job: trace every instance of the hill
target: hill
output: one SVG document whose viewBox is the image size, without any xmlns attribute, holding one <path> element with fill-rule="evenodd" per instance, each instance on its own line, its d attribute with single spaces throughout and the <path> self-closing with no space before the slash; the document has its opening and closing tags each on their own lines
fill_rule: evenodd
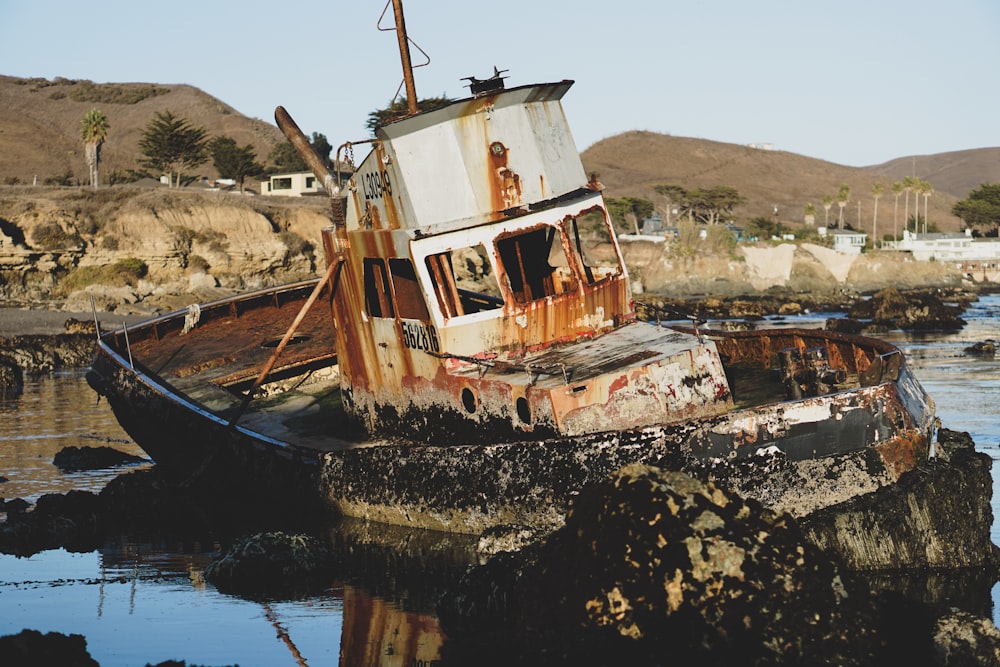
<svg viewBox="0 0 1000 667">
<path fill-rule="evenodd" d="M 984 183 L 1000 183 L 1000 147 L 993 147 L 898 158 L 879 165 L 868 167 L 868 169 L 884 176 L 889 180 L 901 180 L 904 176 L 917 174 L 932 184 L 940 192 L 947 193 L 961 199 L 966 198 L 971 191 Z"/>
<path fill-rule="evenodd" d="M 89 176 L 80 138 L 80 121 L 90 109 L 98 108 L 109 118 L 110 132 L 102 148 L 101 166 L 102 182 L 114 172 L 124 173 L 137 167 L 141 156 L 139 145 L 143 130 L 158 112 L 169 111 L 188 120 L 192 125 L 205 127 L 210 136 L 224 135 L 232 138 L 240 145 L 253 144 L 259 161 L 264 161 L 271 149 L 285 139 L 276 126 L 257 119 L 247 118 L 221 101 L 192 86 L 137 83 L 101 84 L 57 78 L 51 81 L 39 78 L 29 79 L 0 76 L 0 183 L 42 183 L 45 179 L 69 173 L 73 181 L 86 182 Z M 217 176 L 209 160 L 201 168 L 206 176 Z"/>
<path fill-rule="evenodd" d="M 891 190 L 892 181 L 902 179 L 898 166 L 911 160 L 906 157 L 879 167 L 863 168 L 849 167 L 791 153 L 641 131 L 633 131 L 607 138 L 589 147 L 581 156 L 587 172 L 595 172 L 611 197 L 633 196 L 645 198 L 660 206 L 665 201 L 653 190 L 657 184 L 677 184 L 689 189 L 725 185 L 735 188 L 748 202 L 737 211 L 739 221 L 758 216 L 772 216 L 777 205 L 779 219 L 784 223 L 802 224 L 805 205 L 811 202 L 817 208 L 816 225 L 825 223 L 822 196 L 829 195 L 835 199 L 828 216 L 832 226 L 840 210 L 836 200 L 841 183 L 850 187 L 850 200 L 844 211 L 845 222 L 855 228 L 859 227 L 859 201 L 860 205 L 860 227 L 871 233 L 874 201 L 872 194 L 874 182 L 882 182 L 885 192 L 879 201 L 878 223 L 880 236 L 892 229 L 895 203 Z M 958 231 L 962 222 L 950 213 L 953 204 L 982 182 L 990 182 L 989 157 L 1000 164 L 1000 149 L 981 149 L 940 156 L 922 156 L 918 162 L 917 176 L 932 183 L 936 190 L 927 202 L 929 219 L 945 231 Z M 901 226 L 906 210 L 904 199 L 899 197 L 898 221 Z M 914 203 L 911 195 L 909 211 L 912 216 Z M 921 215 L 924 210 L 924 201 L 921 197 Z M 934 178 L 942 177 L 941 186 Z"/>
</svg>

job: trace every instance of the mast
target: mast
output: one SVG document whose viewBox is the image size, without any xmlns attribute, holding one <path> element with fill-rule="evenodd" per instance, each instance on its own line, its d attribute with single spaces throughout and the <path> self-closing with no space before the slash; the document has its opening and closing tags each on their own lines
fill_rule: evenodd
<svg viewBox="0 0 1000 667">
<path fill-rule="evenodd" d="M 402 64 L 409 113 L 414 114 L 418 112 L 417 100 L 410 55 L 408 40 L 402 6 L 402 0 L 392 0 L 396 30 Z"/>
</svg>

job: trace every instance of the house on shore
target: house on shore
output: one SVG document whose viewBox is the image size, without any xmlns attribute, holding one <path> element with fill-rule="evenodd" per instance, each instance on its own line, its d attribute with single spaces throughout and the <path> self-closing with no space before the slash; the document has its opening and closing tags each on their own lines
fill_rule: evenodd
<svg viewBox="0 0 1000 667">
<path fill-rule="evenodd" d="M 969 276 L 986 280 L 997 280 L 1000 276 L 1000 239 L 992 238 L 974 238 L 969 228 L 963 233 L 930 233 L 920 234 L 905 230 L 901 241 L 885 244 L 884 249 L 909 252 L 916 261 L 935 261 L 953 264 Z"/>
<path fill-rule="evenodd" d="M 827 233 L 832 239 L 832 246 L 835 251 L 845 254 L 861 254 L 867 240 L 867 234 L 863 232 L 840 230 L 836 230 Z"/>
<path fill-rule="evenodd" d="M 261 182 L 261 195 L 297 197 L 322 194 L 324 192 L 322 182 L 314 176 L 313 172 L 296 172 L 292 173 L 273 174 L 266 180 Z"/>
</svg>

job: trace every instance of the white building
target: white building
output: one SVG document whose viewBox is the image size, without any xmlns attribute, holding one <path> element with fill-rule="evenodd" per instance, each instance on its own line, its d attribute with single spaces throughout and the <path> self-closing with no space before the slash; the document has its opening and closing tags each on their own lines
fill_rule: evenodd
<svg viewBox="0 0 1000 667">
<path fill-rule="evenodd" d="M 865 246 L 867 239 L 867 234 L 863 232 L 836 230 L 828 233 L 832 237 L 833 245 L 833 249 L 838 252 L 846 254 L 860 254 Z"/>
<path fill-rule="evenodd" d="M 938 233 L 918 234 L 905 230 L 901 241 L 886 244 L 886 249 L 891 249 L 910 252 L 916 261 L 937 261 L 953 264 L 971 277 L 980 277 L 984 280 L 1000 280 L 1000 239 L 973 238 L 970 229 L 966 229 L 965 233 Z"/>
<path fill-rule="evenodd" d="M 277 196 L 298 196 L 318 194 L 324 192 L 322 184 L 311 172 L 296 172 L 298 173 L 275 174 L 270 176 L 268 180 L 261 182 L 261 194 Z"/>
</svg>

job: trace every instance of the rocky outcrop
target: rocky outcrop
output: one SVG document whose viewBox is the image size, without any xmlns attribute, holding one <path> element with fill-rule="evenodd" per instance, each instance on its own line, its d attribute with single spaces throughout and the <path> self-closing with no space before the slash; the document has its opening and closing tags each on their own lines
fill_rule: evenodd
<svg viewBox="0 0 1000 667">
<path fill-rule="evenodd" d="M 147 463 L 148 460 L 106 446 L 90 447 L 77 447 L 72 446 L 64 448 L 57 452 L 53 460 L 53 465 L 65 472 L 100 469 L 128 465 Z"/>
<path fill-rule="evenodd" d="M 994 357 L 996 353 L 996 341 L 990 340 L 976 342 L 972 345 L 964 348 L 963 352 L 967 355 L 981 357 Z"/>
<path fill-rule="evenodd" d="M 118 305 L 131 306 L 123 312 L 141 312 L 136 303 L 154 302 L 164 294 L 184 294 L 194 287 L 242 290 L 315 276 L 321 229 L 331 223 L 323 200 L 314 198 L 293 202 L 257 199 L 228 193 L 132 187 L 82 191 L 39 188 L 20 188 L 17 196 L 0 197 L 0 282 L 9 301 L 42 302 L 58 299 L 69 309 L 90 310 L 90 296 L 97 296 L 100 309 L 115 310 Z M 62 281 L 76 269 L 108 266 L 126 258 L 140 258 L 149 269 L 143 281 L 129 285 L 105 284 L 96 292 L 84 292 L 73 298 L 72 292 L 85 287 L 67 288 Z"/>
<path fill-rule="evenodd" d="M 83 333 L 65 333 L 53 335 L 29 335 L 6 337 L 0 336 L 0 366 L 5 361 L 9 364 L 25 372 L 31 373 L 44 372 L 65 368 L 82 368 L 88 366 L 92 357 L 96 341 L 95 335 Z"/>
<path fill-rule="evenodd" d="M 911 568 L 952 568 L 994 566 L 1000 563 L 996 546 L 991 543 L 990 531 L 993 519 L 990 501 L 992 493 L 991 460 L 988 455 L 976 452 L 969 434 L 942 429 L 939 433 L 936 458 L 903 475 L 897 483 L 806 516 L 800 522 L 809 541 L 837 556 L 850 568 L 867 570 L 896 569 L 904 563 Z"/>
<path fill-rule="evenodd" d="M 943 294 L 936 290 L 912 290 L 905 294 L 894 288 L 888 288 L 874 293 L 870 300 L 856 301 L 848 311 L 849 316 L 856 319 L 868 319 L 875 325 L 892 329 L 915 330 L 956 330 L 964 326 L 965 322 L 960 316 L 967 306 L 967 302 L 947 303 Z"/>
<path fill-rule="evenodd" d="M 828 664 L 874 664 L 887 648 L 874 600 L 854 593 L 839 565 L 806 542 L 794 521 L 683 474 L 634 464 L 621 470 L 609 482 L 583 490 L 563 528 L 519 555 L 501 554 L 468 575 L 456 593 L 445 598 L 439 611 L 444 630 L 452 640 L 444 657 L 460 663 L 485 643 L 499 648 L 485 664 L 535 663 L 544 659 L 547 664 L 600 664 L 613 658 L 616 664 L 660 664 L 657 657 L 670 656 L 670 664 L 804 664 L 820 654 Z"/>
<path fill-rule="evenodd" d="M 19 397 L 23 392 L 23 370 L 13 361 L 0 356 L 0 401 L 9 400 Z"/>
<path fill-rule="evenodd" d="M 662 664 L 666 655 L 672 664 L 802 665 L 807 664 L 870 665 L 893 664 L 926 665 L 989 664 L 972 662 L 970 656 L 991 656 L 997 647 L 995 627 L 988 618 L 920 602 L 893 591 L 876 590 L 841 561 L 839 552 L 820 549 L 790 516 L 774 514 L 760 505 L 684 474 L 636 464 L 625 467 L 606 483 L 584 488 L 562 528 L 517 553 L 499 553 L 481 567 L 470 570 L 460 585 L 444 596 L 438 612 L 449 641 L 442 656 L 459 664 L 476 656 L 478 664 Z M 497 647 L 486 657 L 481 652 L 482 645 Z"/>
<path fill-rule="evenodd" d="M 843 290 L 870 292 L 891 287 L 910 289 L 929 286 L 957 286 L 963 283 L 959 270 L 942 262 L 916 262 L 905 253 L 878 253 L 847 255 L 815 244 L 739 245 L 731 255 L 703 252 L 681 255 L 670 244 L 628 239 L 622 245 L 626 263 L 644 292 L 680 296 L 704 295 L 727 296 L 758 293 L 778 288 L 792 293 L 807 292 L 837 293 Z"/>
<path fill-rule="evenodd" d="M 1000 665 L 1000 630 L 988 619 L 977 617 L 966 612 L 954 611 L 937 619 L 934 628 L 934 637 L 935 663 L 944 667 L 961 667 L 981 665 Z"/>
<path fill-rule="evenodd" d="M 253 534 L 240 539 L 223 554 L 211 562 L 205 571 L 205 578 L 223 591 L 246 594 L 290 595 L 314 589 L 323 590 L 329 583 L 330 569 L 333 563 L 332 554 L 314 537 L 303 534 L 291 534 L 279 531 Z"/>
<path fill-rule="evenodd" d="M 56 632 L 42 633 L 35 630 L 26 629 L 17 634 L 0 637 L 0 663 L 10 667 L 24 667 L 40 665 L 59 665 L 63 667 L 99 667 L 99 663 L 91 657 L 87 649 L 87 640 L 81 635 L 74 634 L 66 635 Z"/>
</svg>

